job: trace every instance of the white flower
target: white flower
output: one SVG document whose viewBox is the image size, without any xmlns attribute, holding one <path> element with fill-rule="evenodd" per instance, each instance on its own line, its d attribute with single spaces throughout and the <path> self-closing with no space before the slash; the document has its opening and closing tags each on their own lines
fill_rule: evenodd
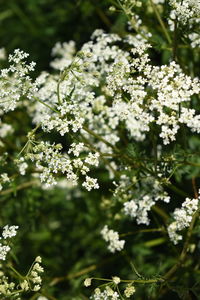
<svg viewBox="0 0 200 300">
<path fill-rule="evenodd" d="M 98 189 L 99 187 L 98 182 L 97 184 L 97 180 L 96 178 L 92 178 L 88 176 L 86 176 L 86 181 L 81 185 L 83 186 L 89 191 L 92 189 Z"/>
<path fill-rule="evenodd" d="M 189 227 L 192 220 L 192 218 L 195 212 L 197 211 L 200 197 L 198 199 L 194 199 L 186 198 L 184 202 L 182 203 L 182 207 L 180 208 L 176 208 L 173 214 L 175 221 L 172 222 L 168 227 L 168 233 L 171 240 L 174 244 L 177 244 L 181 239 L 182 241 L 182 235 L 177 233 L 177 231 L 181 231 L 186 228 Z"/>
<path fill-rule="evenodd" d="M 130 284 L 130 285 L 127 286 L 124 292 L 125 296 L 128 298 L 130 298 L 135 292 L 136 291 L 134 286 Z"/>
<path fill-rule="evenodd" d="M 2 235 L 4 239 L 11 238 L 15 236 L 16 236 L 17 232 L 17 229 L 20 227 L 16 226 L 13 225 L 13 226 L 6 225 L 3 229 Z"/>
<path fill-rule="evenodd" d="M 0 242 L 0 260 L 5 260 L 8 252 L 9 252 L 11 248 L 9 246 L 5 245 L 2 245 Z"/>
<path fill-rule="evenodd" d="M 84 281 L 84 285 L 87 287 L 91 285 L 92 278 L 86 278 Z"/>
<path fill-rule="evenodd" d="M 33 287 L 33 291 L 37 292 L 38 291 L 42 288 L 41 287 L 40 285 L 36 285 Z"/>
<path fill-rule="evenodd" d="M 119 236 L 118 232 L 111 230 L 109 230 L 107 225 L 106 224 L 102 230 L 101 229 L 101 234 L 104 240 L 109 243 L 108 248 L 110 252 L 115 253 L 117 251 L 121 251 L 124 247 L 125 241 L 123 240 L 119 240 Z"/>
<path fill-rule="evenodd" d="M 29 290 L 29 285 L 27 281 L 28 280 L 24 280 L 24 281 L 20 283 L 20 286 L 22 290 L 27 291 Z"/>
<path fill-rule="evenodd" d="M 118 285 L 120 282 L 121 281 L 119 277 L 115 276 L 113 276 L 112 279 L 115 284 Z"/>
</svg>

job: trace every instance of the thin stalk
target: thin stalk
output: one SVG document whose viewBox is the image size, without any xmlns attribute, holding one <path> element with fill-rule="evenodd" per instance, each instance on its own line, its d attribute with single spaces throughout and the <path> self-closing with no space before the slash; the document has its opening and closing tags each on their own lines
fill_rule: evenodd
<svg viewBox="0 0 200 300">
<path fill-rule="evenodd" d="M 157 144 L 156 136 L 155 136 L 153 132 L 152 137 L 153 152 L 154 160 L 154 170 L 157 177 L 158 170 L 157 169 L 158 159 Z"/>
<path fill-rule="evenodd" d="M 35 184 L 39 183 L 38 182 L 38 180 L 33 180 L 28 182 L 22 183 L 23 184 L 17 186 L 17 187 L 14 188 L 16 189 L 11 188 L 4 190 L 0 192 L 0 195 L 6 195 L 12 193 L 12 192 L 24 189 L 34 185 Z M 2 201 L 1 202 L 2 204 Z"/>
<path fill-rule="evenodd" d="M 117 258 L 119 257 L 119 255 L 115 255 L 115 256 L 110 257 L 97 264 L 93 264 L 88 267 L 85 268 L 77 272 L 68 274 L 68 275 L 61 277 L 57 277 L 53 279 L 50 283 L 50 287 L 51 286 L 58 284 L 58 283 L 66 280 L 70 280 L 75 278 L 80 277 L 93 271 L 102 266 L 107 264 L 108 262 L 112 261 Z"/>
<path fill-rule="evenodd" d="M 25 277 L 20 274 L 16 269 L 15 271 L 15 268 L 10 265 L 9 264 L 9 268 L 20 278 L 24 280 Z"/>
<path fill-rule="evenodd" d="M 124 300 L 123 296 L 122 296 L 120 291 L 118 285 L 116 286 L 117 290 L 117 291 L 121 299 Z"/>
<path fill-rule="evenodd" d="M 173 45 L 173 60 L 176 61 L 177 59 L 177 53 L 178 45 L 177 41 L 178 35 L 178 27 L 177 16 L 174 22 L 174 30 Z"/>
<path fill-rule="evenodd" d="M 83 130 L 84 130 L 90 134 L 91 135 L 95 137 L 99 140 L 106 144 L 106 145 L 110 147 L 117 152 L 118 152 L 117 148 L 103 138 L 97 134 L 96 133 L 85 126 L 83 126 Z"/>
<path fill-rule="evenodd" d="M 166 38 L 169 44 L 173 43 L 172 42 L 171 38 L 162 19 L 158 10 L 156 6 L 152 0 L 150 0 L 152 6 L 154 11 L 159 23 L 160 23 L 161 27 Z"/>
<path fill-rule="evenodd" d="M 171 183 L 170 184 L 166 184 L 167 187 L 176 193 L 183 197 L 190 197 L 190 195 L 177 187 Z"/>
<path fill-rule="evenodd" d="M 179 258 L 177 262 L 163 277 L 165 280 L 169 280 L 183 263 L 185 260 L 186 259 L 189 242 L 191 238 L 193 229 L 196 221 L 199 215 L 199 210 L 200 212 L 199 208 L 193 216 L 192 220 L 190 224 L 190 226 L 187 232 L 185 242 L 181 252 Z"/>
<path fill-rule="evenodd" d="M 153 207 L 152 205 L 152 210 L 156 212 L 159 216 L 161 216 L 165 224 L 169 218 L 168 214 L 162 209 L 156 205 L 154 205 Z"/>
<path fill-rule="evenodd" d="M 120 0 L 117 0 L 117 2 L 119 6 L 127 17 L 131 25 L 135 31 L 141 35 L 144 39 L 148 41 L 148 37 L 144 35 L 141 31 L 139 32 L 140 31 L 136 28 L 134 22 L 133 24 L 133 20 L 129 15 L 129 14 L 125 8 L 122 4 Z"/>
<path fill-rule="evenodd" d="M 34 96 L 33 97 L 34 99 L 42 104 L 47 107 L 51 110 L 55 112 L 55 113 L 59 113 L 59 111 L 58 111 L 49 105 L 44 102 L 38 98 Z"/>
<path fill-rule="evenodd" d="M 60 80 L 59 79 L 57 86 L 57 97 L 59 105 L 62 105 L 63 102 L 60 96 L 60 85 L 62 81 Z"/>
<path fill-rule="evenodd" d="M 133 283 L 146 284 L 155 283 L 162 282 L 165 280 L 161 278 L 157 278 L 155 279 L 136 279 L 130 280 L 120 279 L 120 282 L 125 283 Z M 102 278 L 95 277 L 91 277 L 91 279 L 95 280 L 104 281 L 112 282 L 114 280 L 110 279 Z"/>
<path fill-rule="evenodd" d="M 107 164 L 109 168 L 110 168 L 114 175 L 115 174 L 117 177 L 118 173 L 115 169 L 114 169 L 110 163 L 104 156 L 96 147 L 92 146 L 90 142 L 81 134 L 80 134 L 82 139 L 88 148 L 93 151 L 98 152 L 105 164 Z"/>
<path fill-rule="evenodd" d="M 39 123 L 28 135 L 28 140 L 20 152 L 19 151 L 18 158 L 20 156 L 23 151 L 27 148 L 28 148 L 29 144 L 33 144 L 34 146 L 34 143 L 33 143 L 31 138 L 35 135 L 34 134 L 41 125 L 41 123 Z"/>
<path fill-rule="evenodd" d="M 119 237 L 124 237 L 132 235 L 139 233 L 143 233 L 156 232 L 163 232 L 164 230 L 164 228 L 153 228 L 151 229 L 143 229 L 131 232 L 128 232 L 123 234 L 119 234 Z"/>
<path fill-rule="evenodd" d="M 25 144 L 23 148 L 21 150 L 17 156 L 19 157 L 27 147 L 29 145 L 30 141 L 29 139 Z"/>
<path fill-rule="evenodd" d="M 196 184 L 195 177 L 192 177 L 192 185 L 195 198 L 197 199 L 199 195 L 198 196 L 198 192 Z"/>
<path fill-rule="evenodd" d="M 138 278 L 144 279 L 144 278 L 137 270 L 134 264 L 128 255 L 124 250 L 122 253 L 122 256 L 123 254 L 126 260 L 127 260 L 131 267 L 133 271 L 136 275 Z"/>
</svg>

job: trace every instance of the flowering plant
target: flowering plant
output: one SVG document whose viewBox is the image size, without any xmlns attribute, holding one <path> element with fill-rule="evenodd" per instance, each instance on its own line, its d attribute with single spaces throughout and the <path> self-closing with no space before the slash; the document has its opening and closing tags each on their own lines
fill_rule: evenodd
<svg viewBox="0 0 200 300">
<path fill-rule="evenodd" d="M 110 9 L 114 13 L 122 13 L 127 19 L 122 33 L 107 33 L 99 29 L 93 33 L 90 41 L 85 43 L 78 52 L 74 42 L 56 44 L 52 51 L 53 59 L 51 63 L 52 72 L 43 72 L 34 80 L 29 73 L 34 70 L 35 64 L 27 62 L 28 54 L 18 49 L 8 57 L 9 67 L 2 68 L 0 76 L 0 112 L 1 118 L 0 131 L 2 154 L 1 194 L 4 196 L 17 191 L 32 187 L 33 199 L 37 204 L 34 188 L 43 198 L 45 193 L 63 202 L 62 194 L 64 189 L 69 201 L 67 207 L 73 206 L 72 202 L 78 199 L 78 213 L 81 217 L 84 212 L 81 202 L 88 204 L 86 223 L 95 228 L 89 235 L 92 242 L 88 251 L 87 262 L 98 244 L 100 248 L 93 267 L 70 275 L 52 278 L 46 285 L 54 288 L 60 281 L 76 278 L 102 267 L 96 262 L 111 252 L 111 257 L 120 261 L 116 276 L 108 270 L 97 271 L 98 276 L 86 278 L 84 282 L 86 287 L 101 280 L 106 282 L 96 288 L 89 299 L 126 299 L 136 295 L 137 299 L 141 299 L 150 293 L 151 299 L 168 299 L 171 292 L 176 293 L 182 299 L 191 293 L 197 295 L 199 275 L 197 258 L 199 250 L 198 238 L 199 218 L 199 199 L 198 182 L 199 172 L 200 118 L 198 97 L 200 88 L 196 65 L 198 57 L 199 37 L 195 30 L 199 19 L 199 1 L 171 1 L 153 0 L 147 1 L 117 0 Z M 36 291 L 40 289 L 41 279 L 38 273 L 43 271 L 36 261 L 20 286 L 23 291 Z M 11 138 L 19 129 L 18 118 L 11 120 L 16 114 L 24 117 L 27 126 L 12 147 L 9 142 Z M 49 231 L 57 229 L 62 230 L 63 223 L 57 219 L 48 221 Z M 0 244 L 0 256 L 4 260 L 10 248 L 6 245 Z M 183 278 L 177 278 L 177 274 L 182 272 Z M 127 261 L 127 266 L 121 265 L 121 261 Z M 83 243 L 80 251 L 86 251 Z M 4 228 L 3 235 L 9 236 Z M 77 225 L 85 224 L 78 220 Z M 184 292 L 178 286 L 184 286 Z M 80 265 L 84 266 L 82 259 Z M 129 264 L 133 270 L 128 269 Z"/>
</svg>

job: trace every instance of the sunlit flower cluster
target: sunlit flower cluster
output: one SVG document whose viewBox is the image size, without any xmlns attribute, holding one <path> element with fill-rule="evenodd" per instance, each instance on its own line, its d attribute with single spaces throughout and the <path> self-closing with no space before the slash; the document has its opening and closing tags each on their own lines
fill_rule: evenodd
<svg viewBox="0 0 200 300">
<path fill-rule="evenodd" d="M 3 228 L 2 237 L 0 237 L 0 260 L 6 260 L 6 257 L 8 253 L 11 249 L 9 245 L 8 244 L 8 239 L 9 239 L 15 236 L 17 233 L 18 226 L 9 226 L 7 225 Z"/>
<path fill-rule="evenodd" d="M 5 266 L 0 271 L 0 295 L 3 300 L 2 296 L 9 297 L 12 299 L 16 299 L 20 300 L 21 299 L 20 295 L 25 292 L 35 291 L 35 292 L 40 290 L 42 281 L 40 274 L 44 271 L 42 266 L 40 265 L 42 260 L 39 255 L 35 260 L 28 272 L 25 276 L 20 275 L 12 266 L 12 269 L 16 275 L 19 282 L 11 281 L 9 277 L 6 274 L 7 271 Z M 0 237 L 0 260 L 7 261 L 7 255 L 11 250 L 10 244 L 10 240 L 17 235 L 18 226 L 12 225 L 13 226 L 5 225 L 2 231 L 2 237 Z M 4 263 L 0 264 L 0 269 L 3 264 Z"/>
<path fill-rule="evenodd" d="M 71 157 L 66 153 L 62 153 L 62 148 L 63 148 L 61 144 L 51 144 L 47 142 L 42 142 L 35 145 L 32 150 L 32 153 L 27 154 L 27 158 L 36 163 L 36 167 L 39 173 L 40 178 L 41 182 L 45 184 L 46 187 L 48 187 L 56 184 L 56 175 L 63 174 L 67 179 L 67 180 L 75 185 L 78 183 L 79 178 L 77 174 L 81 176 L 85 176 L 85 180 L 82 185 L 88 190 L 94 189 L 98 189 L 99 187 L 96 179 L 91 177 L 87 175 L 90 170 L 89 166 L 98 166 L 99 153 L 89 153 L 88 155 L 81 157 L 77 157 L 84 148 L 82 143 L 77 144 L 73 143 L 68 151 L 69 154 L 73 153 L 75 157 Z M 21 165 L 21 171 L 25 172 L 26 165 Z"/>
<path fill-rule="evenodd" d="M 192 19 L 196 18 L 194 17 L 199 17 L 200 13 L 200 1 L 198 0 L 183 0 L 185 1 L 177 0 L 170 0 L 169 2 L 175 11 L 175 13 L 178 19 L 183 23 L 185 23 Z"/>
<path fill-rule="evenodd" d="M 95 289 L 95 291 L 94 295 L 90 297 L 90 299 L 95 300 L 115 300 L 120 299 L 120 298 L 119 294 L 115 291 L 114 291 L 109 287 L 105 287 L 107 288 L 103 291 L 102 292 L 99 288 Z"/>
<path fill-rule="evenodd" d="M 6 112 L 10 110 L 14 110 L 19 103 L 22 96 L 26 97 L 30 99 L 32 95 L 36 90 L 36 85 L 32 81 L 28 74 L 34 70 L 35 65 L 34 61 L 29 64 L 26 62 L 26 58 L 30 55 L 18 49 L 16 49 L 13 55 L 9 55 L 8 60 L 10 64 L 10 68 L 1 69 L 0 76 L 0 108 Z"/>
<path fill-rule="evenodd" d="M 188 198 L 186 198 L 186 200 L 182 203 L 182 207 L 180 208 L 176 208 L 173 214 L 174 219 L 175 221 L 171 223 L 168 227 L 168 233 L 171 240 L 174 244 L 177 244 L 183 238 L 181 234 L 177 233 L 180 231 L 181 231 L 189 226 L 192 220 L 192 218 L 195 212 L 197 211 L 199 203 L 199 198 L 192 199 Z"/>
<path fill-rule="evenodd" d="M 102 230 L 101 229 L 101 234 L 104 240 L 109 243 L 108 246 L 108 250 L 113 253 L 117 251 L 121 251 L 124 247 L 125 241 L 123 240 L 119 240 L 119 236 L 118 232 L 115 231 L 111 229 L 110 230 L 106 224 Z"/>
</svg>

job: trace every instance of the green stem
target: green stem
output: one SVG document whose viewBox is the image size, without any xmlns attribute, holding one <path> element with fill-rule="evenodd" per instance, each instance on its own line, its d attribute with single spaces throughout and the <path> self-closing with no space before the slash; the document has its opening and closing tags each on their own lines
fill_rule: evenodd
<svg viewBox="0 0 200 300">
<path fill-rule="evenodd" d="M 163 232 L 164 230 L 164 228 L 154 228 L 150 229 L 143 229 L 132 232 L 128 232 L 123 234 L 119 234 L 120 237 L 124 237 L 139 233 L 143 233 L 154 232 Z"/>
<path fill-rule="evenodd" d="M 117 152 L 118 152 L 117 148 L 103 138 L 97 134 L 96 133 L 85 126 L 83 126 L 83 130 L 84 130 L 88 133 L 104 143 L 108 146 L 110 147 Z"/>
<path fill-rule="evenodd" d="M 15 271 L 15 268 L 10 265 L 9 264 L 9 268 L 20 278 L 24 280 L 25 277 L 20 274 L 16 269 Z"/>
<path fill-rule="evenodd" d="M 26 149 L 30 142 L 30 141 L 29 139 L 26 143 L 17 156 L 19 157 L 25 149 Z"/>
<path fill-rule="evenodd" d="M 178 26 L 177 17 L 174 22 L 174 30 L 173 45 L 173 60 L 176 61 L 177 59 L 177 49 L 178 45 L 177 40 L 177 34 Z"/>
<path fill-rule="evenodd" d="M 161 278 L 157 278 L 155 279 L 140 279 L 128 280 L 120 279 L 120 282 L 127 283 L 132 283 L 147 284 L 162 282 L 165 280 Z M 111 282 L 114 280 L 110 279 L 102 278 L 95 277 L 90 278 L 94 280 L 105 281 Z"/>
<path fill-rule="evenodd" d="M 177 187 L 171 183 L 170 184 L 166 184 L 167 187 L 176 193 L 185 198 L 188 197 L 190 197 L 190 195 L 185 192 Z"/>
<path fill-rule="evenodd" d="M 120 0 L 117 0 L 117 2 L 119 6 L 127 17 L 131 25 L 136 32 L 141 35 L 144 39 L 148 41 L 148 37 L 144 35 L 141 31 L 139 33 L 139 31 L 135 26 L 134 21 L 133 23 L 133 18 L 129 16 L 129 14 L 126 9 L 122 4 Z"/>
<path fill-rule="evenodd" d="M 60 80 L 59 79 L 57 86 L 57 96 L 59 105 L 62 105 L 62 101 L 63 102 L 60 96 L 60 85 L 62 81 Z"/>
<path fill-rule="evenodd" d="M 55 113 L 59 113 L 60 112 L 49 105 L 38 98 L 34 96 L 33 97 L 34 99 L 42 104 L 47 107 L 51 110 L 55 112 Z"/>
<path fill-rule="evenodd" d="M 33 144 L 32 139 L 33 137 L 34 139 L 34 135 L 37 130 L 41 125 L 41 123 L 40 123 L 27 135 L 28 139 L 28 140 L 20 152 L 19 151 L 18 158 L 24 150 L 30 145 L 28 144 Z"/>
<path fill-rule="evenodd" d="M 172 42 L 171 38 L 162 19 L 158 10 L 156 6 L 152 0 L 150 0 L 152 6 L 158 20 L 160 24 L 166 38 L 169 44 L 173 43 Z"/>
<path fill-rule="evenodd" d="M 31 181 L 23 183 L 22 184 L 17 186 L 17 187 L 14 188 L 16 189 L 11 188 L 4 190 L 0 192 L 0 195 L 6 195 L 15 191 L 16 191 L 27 188 L 28 187 L 33 186 L 33 185 L 38 183 L 38 180 L 31 180 Z M 2 201 L 1 202 L 2 204 Z"/>
<path fill-rule="evenodd" d="M 155 136 L 153 132 L 152 135 L 152 140 L 153 148 L 154 164 L 154 170 L 157 177 L 158 169 L 157 171 L 158 156 L 157 149 L 157 145 L 156 134 Z"/>
<path fill-rule="evenodd" d="M 176 264 L 163 276 L 166 279 L 164 280 L 169 280 L 177 270 L 183 263 L 185 260 L 186 259 L 189 242 L 191 238 L 193 229 L 198 216 L 199 216 L 200 209 L 199 208 L 193 216 L 192 220 L 190 224 L 190 226 L 187 232 L 185 242 L 183 248 L 181 252 L 178 260 Z"/>
<path fill-rule="evenodd" d="M 153 212 L 154 211 L 163 218 L 164 222 L 166 223 L 166 222 L 169 218 L 168 214 L 162 209 L 156 205 L 152 206 L 152 208 Z M 161 229 L 160 231 L 162 231 Z"/>
<path fill-rule="evenodd" d="M 133 271 L 136 275 L 138 278 L 144 279 L 144 278 L 137 270 L 134 264 L 131 259 L 126 252 L 127 251 L 123 251 L 122 254 L 128 262 L 130 265 Z"/>
<path fill-rule="evenodd" d="M 123 296 L 122 296 L 120 291 L 118 285 L 116 286 L 117 290 L 117 291 L 121 299 L 124 300 Z"/>
<path fill-rule="evenodd" d="M 104 163 L 108 165 L 108 166 L 111 170 L 113 173 L 114 174 L 117 176 L 118 174 L 118 172 L 114 169 L 110 163 L 104 156 L 96 147 L 92 146 L 90 142 L 81 134 L 80 134 L 82 139 L 87 147 L 91 150 L 99 153 L 101 157 L 101 158 L 104 162 Z"/>
</svg>

